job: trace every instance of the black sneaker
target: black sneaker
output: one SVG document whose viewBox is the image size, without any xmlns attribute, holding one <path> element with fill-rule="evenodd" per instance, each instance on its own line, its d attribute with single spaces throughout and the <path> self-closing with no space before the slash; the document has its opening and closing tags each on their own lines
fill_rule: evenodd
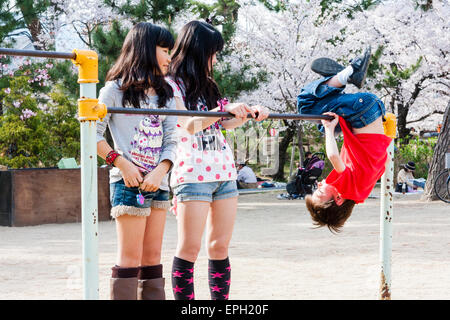
<svg viewBox="0 0 450 320">
<path fill-rule="evenodd" d="M 335 75 L 344 69 L 345 67 L 333 60 L 329 58 L 323 57 L 324 58 L 319 58 L 314 60 L 311 65 L 311 69 L 312 71 L 321 75 L 325 77 Z"/>
<path fill-rule="evenodd" d="M 364 56 L 357 57 L 351 61 L 351 65 L 353 69 L 353 73 L 350 77 L 348 81 L 350 83 L 355 85 L 356 87 L 361 88 L 363 85 L 365 81 L 370 60 L 371 54 L 371 47 L 369 46 L 365 51 L 363 55 Z"/>
</svg>

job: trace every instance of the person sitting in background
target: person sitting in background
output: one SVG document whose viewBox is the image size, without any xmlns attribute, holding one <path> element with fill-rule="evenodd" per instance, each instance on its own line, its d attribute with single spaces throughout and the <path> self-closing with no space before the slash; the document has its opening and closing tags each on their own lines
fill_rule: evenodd
<svg viewBox="0 0 450 320">
<path fill-rule="evenodd" d="M 411 127 L 410 130 L 409 134 L 413 137 L 419 137 L 420 135 L 420 133 L 413 127 Z"/>
<path fill-rule="evenodd" d="M 413 172 L 415 171 L 415 163 L 411 161 L 406 164 L 402 165 L 402 169 L 398 172 L 397 179 L 397 186 L 396 191 L 398 192 L 402 192 L 403 183 L 404 184 L 406 184 L 407 188 L 406 192 L 412 192 L 410 191 L 415 190 L 419 187 L 424 188 L 425 186 L 425 179 L 421 178 L 418 179 L 414 178 Z"/>
<path fill-rule="evenodd" d="M 256 176 L 252 169 L 245 164 L 244 162 L 240 162 L 237 166 L 238 171 L 237 184 L 238 189 L 249 189 L 256 188 L 258 187 L 257 180 Z"/>
</svg>

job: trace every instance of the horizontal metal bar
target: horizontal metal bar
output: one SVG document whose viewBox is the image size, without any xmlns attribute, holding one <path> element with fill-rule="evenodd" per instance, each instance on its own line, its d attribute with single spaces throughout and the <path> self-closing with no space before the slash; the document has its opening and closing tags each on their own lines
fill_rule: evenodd
<svg viewBox="0 0 450 320">
<path fill-rule="evenodd" d="M 112 108 L 107 108 L 107 112 L 113 114 L 142 114 L 165 115 L 190 116 L 213 117 L 217 117 L 232 118 L 236 117 L 232 114 L 227 112 L 211 112 L 197 111 L 179 110 L 157 109 L 124 108 L 110 107 Z M 334 118 L 328 115 L 315 115 L 295 114 L 285 113 L 287 114 L 274 113 L 270 113 L 268 119 L 281 119 L 304 120 L 331 120 Z M 247 117 L 252 118 L 251 114 L 248 114 Z"/>
<path fill-rule="evenodd" d="M 4 48 L 0 48 L 0 55 L 5 55 L 24 56 L 35 57 L 50 58 L 71 59 L 76 59 L 76 54 L 71 52 L 70 53 L 62 52 L 45 51 L 33 50 L 23 50 Z"/>
</svg>

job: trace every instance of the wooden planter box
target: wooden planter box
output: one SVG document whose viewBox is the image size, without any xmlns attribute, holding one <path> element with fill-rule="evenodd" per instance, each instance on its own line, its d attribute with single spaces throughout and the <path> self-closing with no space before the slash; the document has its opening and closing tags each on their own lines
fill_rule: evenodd
<svg viewBox="0 0 450 320">
<path fill-rule="evenodd" d="M 0 226 L 27 226 L 51 223 L 81 222 L 81 178 L 80 169 L 36 168 L 38 169 L 24 169 L 0 171 Z M 102 221 L 110 219 L 109 182 L 109 168 L 98 168 L 98 219 Z"/>
</svg>

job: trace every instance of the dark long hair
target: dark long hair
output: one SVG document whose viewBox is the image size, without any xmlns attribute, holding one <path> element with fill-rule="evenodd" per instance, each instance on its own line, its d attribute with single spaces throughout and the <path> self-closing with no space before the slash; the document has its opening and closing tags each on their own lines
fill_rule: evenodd
<svg viewBox="0 0 450 320">
<path fill-rule="evenodd" d="M 173 98 L 173 90 L 167 83 L 162 72 L 159 67 L 156 56 L 156 46 L 172 49 L 174 45 L 174 39 L 169 31 L 161 27 L 145 22 L 140 22 L 133 27 L 128 33 L 123 44 L 119 57 L 113 66 L 108 72 L 106 78 L 107 81 L 116 80 L 121 80 L 120 88 L 123 93 L 122 105 L 131 105 L 135 108 L 140 108 L 140 103 L 147 98 L 146 92 L 149 88 L 153 88 L 158 96 L 158 107 L 164 107 L 168 99 Z"/>
<path fill-rule="evenodd" d="M 199 99 L 203 98 L 209 110 L 217 107 L 217 102 L 221 97 L 219 89 L 212 75 L 212 63 L 211 59 L 214 54 L 221 51 L 224 45 L 224 41 L 220 32 L 211 25 L 207 23 L 199 21 L 191 21 L 184 26 L 179 34 L 176 42 L 171 64 L 169 68 L 169 73 L 173 78 L 182 80 L 186 89 L 185 94 L 186 109 L 195 110 Z"/>
</svg>

